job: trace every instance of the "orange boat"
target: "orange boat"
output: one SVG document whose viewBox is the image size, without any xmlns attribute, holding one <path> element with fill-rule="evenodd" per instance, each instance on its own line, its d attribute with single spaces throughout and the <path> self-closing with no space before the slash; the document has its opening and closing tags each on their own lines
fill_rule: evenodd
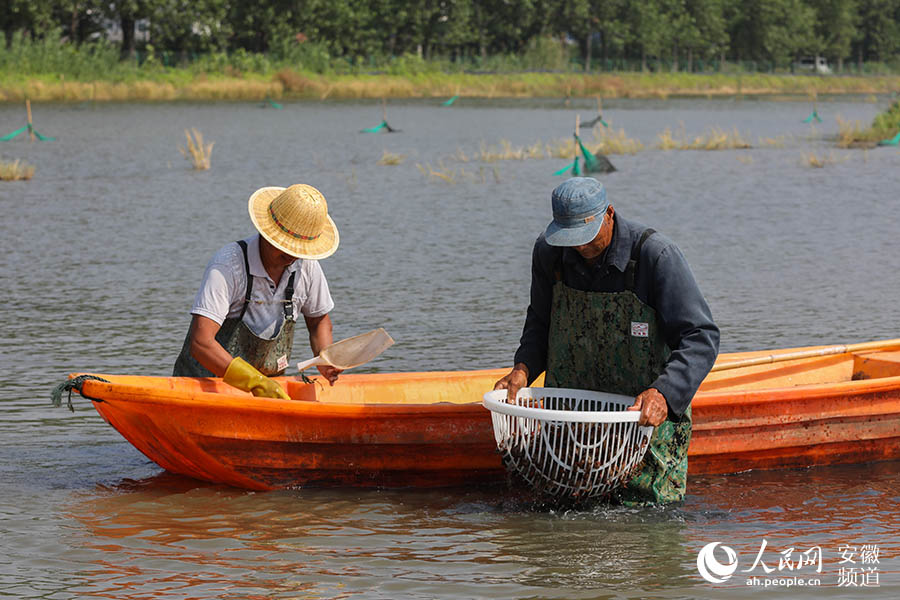
<svg viewBox="0 0 900 600">
<path fill-rule="evenodd" d="M 202 480 L 256 490 L 305 486 L 429 487 L 503 481 L 505 471 L 495 445 L 489 411 L 481 406 L 482 396 L 507 369 L 473 371 L 343 375 L 336 386 L 303 383 L 298 376 L 279 378 L 292 400 L 257 398 L 224 384 L 221 379 L 100 375 L 109 382 L 85 379 L 80 388 L 104 419 L 145 455 L 166 470 Z M 689 474 L 706 474 L 900 459 L 900 350 L 867 350 L 874 343 L 720 355 L 714 371 L 707 377 L 693 401 L 693 434 L 689 451 Z"/>
</svg>

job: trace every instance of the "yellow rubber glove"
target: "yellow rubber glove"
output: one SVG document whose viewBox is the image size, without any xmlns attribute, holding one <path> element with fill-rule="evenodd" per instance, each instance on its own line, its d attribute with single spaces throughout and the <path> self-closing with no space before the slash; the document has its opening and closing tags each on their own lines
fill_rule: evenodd
<svg viewBox="0 0 900 600">
<path fill-rule="evenodd" d="M 278 383 L 262 374 L 244 359 L 237 356 L 229 365 L 224 374 L 223 379 L 226 383 L 244 391 L 248 391 L 257 396 L 290 400 L 290 397 L 286 394 Z"/>
</svg>

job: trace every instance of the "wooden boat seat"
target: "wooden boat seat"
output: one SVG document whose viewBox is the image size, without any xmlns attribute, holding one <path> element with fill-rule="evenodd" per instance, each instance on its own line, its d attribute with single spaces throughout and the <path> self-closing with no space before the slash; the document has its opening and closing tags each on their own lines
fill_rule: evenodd
<svg viewBox="0 0 900 600">
<path fill-rule="evenodd" d="M 871 352 L 854 354 L 854 364 L 852 380 L 859 380 L 900 376 L 900 351 L 893 351 L 889 352 Z"/>
</svg>

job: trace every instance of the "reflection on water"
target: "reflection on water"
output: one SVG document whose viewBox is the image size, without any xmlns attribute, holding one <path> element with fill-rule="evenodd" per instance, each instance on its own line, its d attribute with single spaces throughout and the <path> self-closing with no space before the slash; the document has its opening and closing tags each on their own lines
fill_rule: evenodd
<svg viewBox="0 0 900 600">
<path fill-rule="evenodd" d="M 496 585 L 510 589 L 512 597 L 527 589 L 579 591 L 616 587 L 654 587 L 664 578 L 663 587 L 681 586 L 691 578 L 680 566 L 689 559 L 682 534 L 683 518 L 674 508 L 641 510 L 600 508 L 588 513 L 538 513 L 523 509 L 523 503 L 499 490 L 474 492 L 470 490 L 350 492 L 305 490 L 257 494 L 213 487 L 168 475 L 101 491 L 71 508 L 69 515 L 84 526 L 85 547 L 98 554 L 85 589 L 114 593 L 118 597 L 141 597 L 150 589 L 167 587 L 185 594 L 217 588 L 239 596 L 287 597 L 307 590 L 316 597 L 340 597 L 339 592 L 365 592 L 390 597 L 392 588 L 405 597 L 439 586 L 448 597 L 479 597 Z M 658 556 L 670 557 L 660 566 Z"/>
<path fill-rule="evenodd" d="M 171 597 L 265 598 L 420 597 L 472 598 L 489 597 L 595 598 L 625 590 L 641 590 L 641 597 L 670 597 L 672 593 L 701 597 L 746 587 L 747 574 L 715 587 L 698 578 L 695 553 L 714 540 L 732 547 L 741 558 L 741 569 L 750 567 L 765 538 L 768 545 L 762 561 L 775 570 L 784 549 L 800 552 L 818 546 L 823 556 L 822 582 L 832 588 L 837 584 L 841 545 L 880 547 L 880 593 L 900 590 L 898 474 L 899 463 L 877 463 L 864 468 L 842 467 L 696 478 L 684 505 L 665 508 L 598 507 L 585 512 L 537 512 L 501 487 L 481 490 L 398 491 L 304 490 L 256 493 L 209 485 L 164 473 L 138 481 L 125 481 L 76 494 L 66 505 L 66 518 L 72 522 L 68 543 L 80 548 L 78 591 L 113 598 L 147 598 L 158 592 Z"/>
<path fill-rule="evenodd" d="M 0 308 L 0 406 L 0 591 L 16 598 L 446 598 L 759 597 L 736 576 L 720 586 L 702 581 L 695 566 L 698 549 L 715 540 L 733 548 L 744 565 L 767 539 L 766 562 L 778 564 L 778 550 L 822 546 L 831 597 L 899 597 L 900 463 L 693 478 L 684 506 L 662 509 L 603 508 L 577 513 L 536 512 L 501 489 L 420 491 L 305 490 L 252 494 L 162 474 L 80 400 L 74 414 L 48 408 L 48 393 L 69 371 L 168 375 L 189 321 L 187 311 L 207 260 L 223 243 L 249 235 L 246 200 L 257 187 L 306 181 L 323 190 L 341 233 L 341 248 L 322 264 L 337 304 L 333 316 L 338 339 L 383 325 L 398 343 L 360 371 L 405 371 L 489 368 L 511 363 L 528 299 L 530 246 L 550 218 L 548 196 L 565 161 L 553 159 L 491 162 L 492 177 L 452 184 L 426 180 L 415 165 L 443 163 L 477 172 L 476 163 L 451 162 L 504 138 L 516 146 L 569 138 L 574 109 L 593 115 L 593 99 L 572 110 L 545 101 L 481 102 L 440 110 L 424 101 L 391 103 L 391 120 L 403 134 L 360 135 L 382 112 L 378 103 L 288 103 L 281 112 L 238 103 L 34 107 L 53 143 L 3 145 L 3 154 L 37 165 L 34 180 L 0 185 L 0 236 L 6 243 L 0 270 L 6 296 Z M 837 118 L 869 122 L 887 103 L 820 98 L 821 126 L 804 125 L 810 107 L 802 103 L 686 100 L 604 102 L 604 118 L 649 149 L 612 159 L 619 171 L 603 178 L 616 210 L 669 235 L 686 254 L 723 334 L 723 351 L 853 342 L 895 337 L 897 280 L 885 267 L 900 250 L 891 192 L 900 186 L 897 149 L 842 153 L 825 169 L 809 169 L 807 155 L 831 153 Z M 870 595 L 834 586 L 837 544 L 880 545 L 881 588 Z M 736 129 L 756 147 L 743 152 L 650 151 L 660 131 L 682 124 L 688 136 L 711 128 Z M 186 127 L 196 127 L 217 146 L 209 172 L 193 173 L 176 150 Z M 377 165 L 385 150 L 409 157 L 397 167 Z M 21 108 L 0 105 L 0 120 L 19 120 Z M 793 589 L 790 598 L 819 594 Z M 297 354 L 307 342 L 299 332 Z"/>
</svg>

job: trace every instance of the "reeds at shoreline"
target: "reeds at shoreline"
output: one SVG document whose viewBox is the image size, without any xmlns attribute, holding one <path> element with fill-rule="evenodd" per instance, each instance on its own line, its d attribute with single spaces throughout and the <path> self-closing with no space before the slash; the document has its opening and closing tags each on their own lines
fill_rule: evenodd
<svg viewBox="0 0 900 600">
<path fill-rule="evenodd" d="M 817 94 L 875 94 L 892 92 L 900 87 L 900 75 L 830 77 L 753 74 L 636 73 L 632 72 L 590 74 L 568 73 L 507 73 L 485 74 L 439 72 L 403 75 L 378 74 L 324 75 L 283 68 L 275 72 L 235 76 L 196 74 L 176 68 L 152 78 L 123 81 L 77 81 L 48 76 L 40 78 L 9 77 L 0 80 L 0 101 L 19 102 L 23 100 L 65 102 L 216 100 L 260 101 L 267 98 L 300 100 L 410 98 L 444 98 L 454 93 L 464 97 L 491 98 L 557 97 L 562 98 L 667 98 L 675 96 L 717 97 L 774 95 L 803 100 L 809 99 L 811 88 Z"/>
</svg>

